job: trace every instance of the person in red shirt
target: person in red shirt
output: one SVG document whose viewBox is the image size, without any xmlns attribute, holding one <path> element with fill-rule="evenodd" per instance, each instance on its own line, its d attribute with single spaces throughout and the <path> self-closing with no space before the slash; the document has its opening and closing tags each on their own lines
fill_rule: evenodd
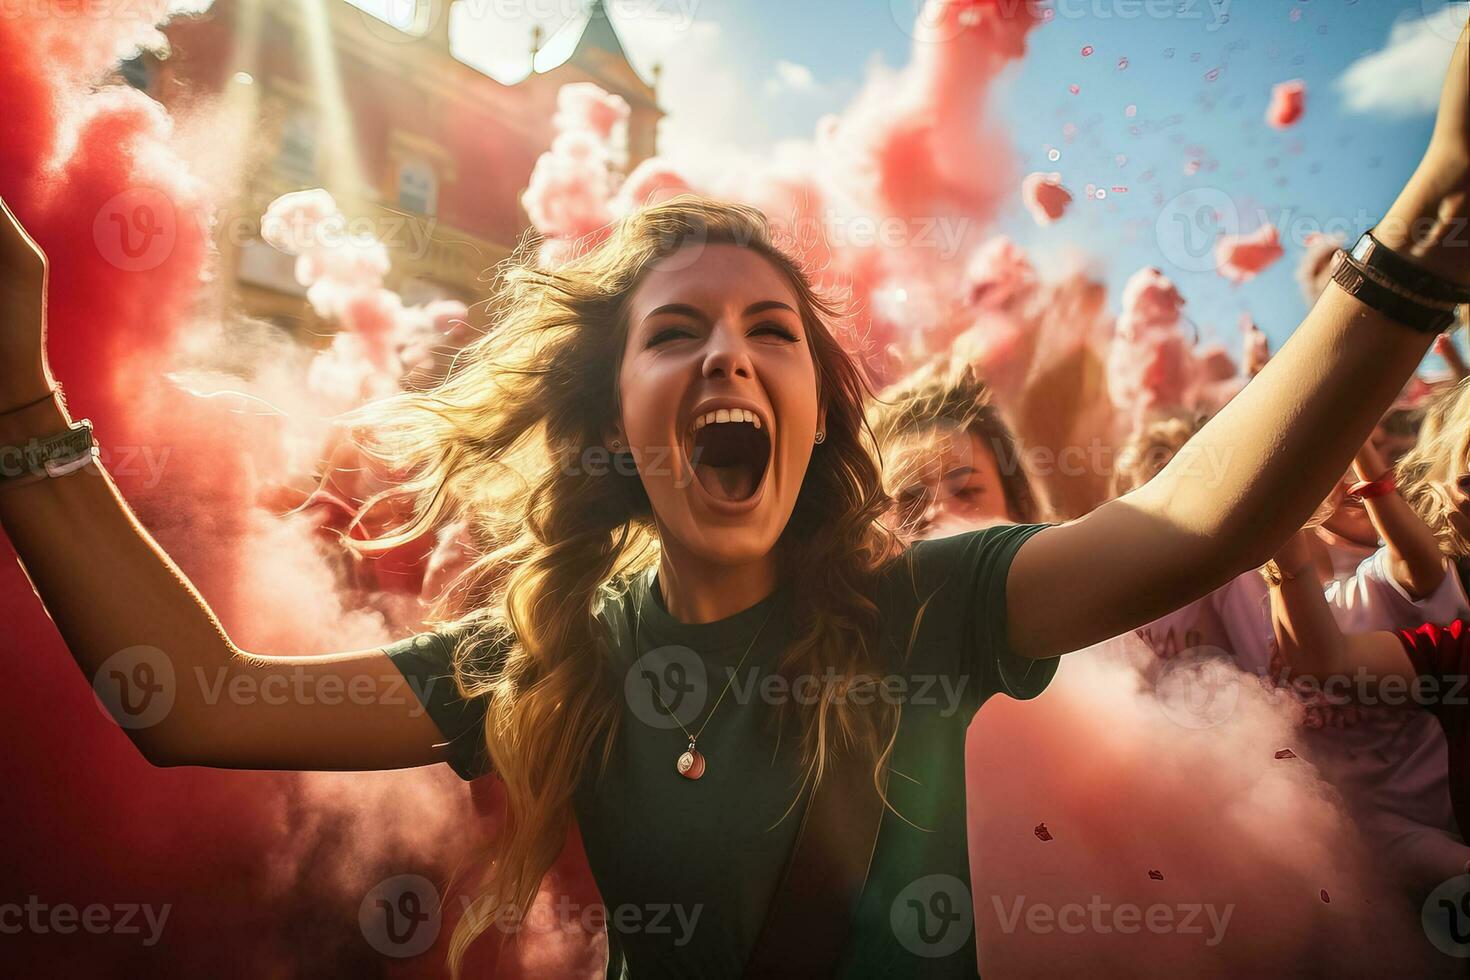
<svg viewBox="0 0 1470 980">
<path fill-rule="evenodd" d="M 1445 731 L 1449 748 L 1450 788 L 1457 819 L 1462 829 L 1470 826 L 1470 626 L 1463 620 L 1456 620 L 1446 626 L 1430 624 L 1386 635 L 1399 643 L 1402 654 L 1407 654 L 1411 670 L 1420 686 L 1418 690 L 1430 698 L 1418 702 L 1437 715 Z M 1396 651 L 1391 652 L 1389 641 L 1373 633 L 1353 640 L 1353 645 L 1383 648 L 1380 656 L 1389 660 Z"/>
</svg>

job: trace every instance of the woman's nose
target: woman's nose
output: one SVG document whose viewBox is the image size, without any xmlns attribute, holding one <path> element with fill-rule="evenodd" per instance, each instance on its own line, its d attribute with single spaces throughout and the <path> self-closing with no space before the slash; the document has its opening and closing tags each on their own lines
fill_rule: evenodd
<svg viewBox="0 0 1470 980">
<path fill-rule="evenodd" d="M 710 378 L 752 377 L 753 373 L 745 339 L 738 331 L 720 323 L 710 332 L 702 368 L 703 377 Z"/>
</svg>

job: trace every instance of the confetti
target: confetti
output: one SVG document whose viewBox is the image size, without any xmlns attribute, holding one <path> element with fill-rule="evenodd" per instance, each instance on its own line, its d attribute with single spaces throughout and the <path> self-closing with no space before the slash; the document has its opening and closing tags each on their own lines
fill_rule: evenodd
<svg viewBox="0 0 1470 980">
<path fill-rule="evenodd" d="M 1164 880 L 1164 875 L 1160 871 L 1153 869 L 1149 869 L 1148 874 L 1150 879 L 1160 881 Z"/>
<path fill-rule="evenodd" d="M 1090 57 L 1094 52 L 1095 48 L 1091 44 L 1084 46 L 1081 50 L 1081 55 L 1084 57 Z"/>
<path fill-rule="evenodd" d="M 1293 759 L 1298 757 L 1290 748 L 1278 750 L 1274 755 L 1275 759 L 1280 760 Z"/>
<path fill-rule="evenodd" d="M 1222 235 L 1216 244 L 1215 255 L 1217 270 L 1221 276 L 1237 283 L 1249 281 L 1284 255 L 1277 228 L 1272 224 L 1265 224 L 1254 232 L 1242 235 Z"/>
<path fill-rule="evenodd" d="M 1050 841 L 1054 839 L 1044 822 L 1038 824 L 1034 830 L 1035 836 L 1042 841 Z"/>
<path fill-rule="evenodd" d="M 1326 903 L 1330 904 L 1331 900 L 1328 892 L 1326 889 L 1322 889 L 1319 894 L 1322 901 Z"/>
<path fill-rule="evenodd" d="M 1275 84 L 1272 90 L 1272 98 L 1266 113 L 1267 123 L 1276 129 L 1285 129 L 1297 123 L 1304 113 L 1306 84 L 1301 78 Z"/>
<path fill-rule="evenodd" d="M 1038 172 L 1027 175 L 1022 184 L 1022 194 L 1025 205 L 1038 225 L 1046 226 L 1061 218 L 1072 200 L 1072 195 L 1061 183 L 1061 176 L 1057 173 L 1047 174 Z"/>
</svg>

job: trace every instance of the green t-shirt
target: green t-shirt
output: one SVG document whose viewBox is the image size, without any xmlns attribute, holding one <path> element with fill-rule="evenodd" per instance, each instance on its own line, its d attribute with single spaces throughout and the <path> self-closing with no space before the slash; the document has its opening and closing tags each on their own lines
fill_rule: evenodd
<svg viewBox="0 0 1470 980">
<path fill-rule="evenodd" d="M 810 697 L 811 687 L 781 685 L 773 670 L 796 614 L 781 592 L 718 623 L 684 624 L 665 611 L 651 571 L 629 582 L 628 600 L 639 622 L 636 663 L 621 602 L 609 601 L 600 613 L 623 681 L 621 724 L 605 774 L 592 762 L 575 795 L 575 810 L 592 872 L 605 905 L 610 947 L 609 977 L 681 977 L 739 977 L 756 940 L 801 821 L 806 795 L 798 802 L 800 731 L 777 732 L 772 705 L 787 697 Z M 1055 673 L 1056 661 L 1027 659 L 1010 652 L 1006 642 L 1006 581 L 1013 555 L 1042 524 L 997 527 L 914 544 L 882 575 L 876 599 L 880 620 L 879 655 L 892 673 L 881 690 L 903 706 L 886 792 L 901 816 L 885 811 L 841 969 L 840 976 L 974 977 L 977 972 L 967 838 L 964 735 L 975 713 L 992 693 L 1028 700 L 1041 692 Z M 452 633 L 426 633 L 387 648 L 450 743 L 450 763 L 464 779 L 488 771 L 482 747 L 484 707 L 458 699 L 448 675 Z M 729 689 L 697 741 L 708 767 L 700 780 L 685 779 L 675 769 L 688 739 L 669 714 L 696 732 L 728 681 Z"/>
</svg>

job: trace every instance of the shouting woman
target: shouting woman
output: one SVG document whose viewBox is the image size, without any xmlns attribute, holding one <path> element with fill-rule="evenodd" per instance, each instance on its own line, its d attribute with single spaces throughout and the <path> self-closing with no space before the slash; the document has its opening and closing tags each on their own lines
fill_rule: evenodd
<svg viewBox="0 0 1470 980">
<path fill-rule="evenodd" d="M 1029 699 L 1045 687 L 1061 655 L 1150 621 L 1270 558 L 1324 497 L 1470 289 L 1465 232 L 1470 206 L 1466 39 L 1461 37 L 1427 155 L 1372 234 L 1339 258 L 1335 280 L 1278 356 L 1149 483 L 1071 523 L 988 528 L 902 547 L 879 520 L 888 505 L 863 424 L 865 389 L 858 368 L 833 337 L 832 311 L 751 210 L 686 197 L 631 215 L 596 250 L 551 272 L 524 263 L 507 271 L 496 328 L 466 350 L 441 386 L 368 407 L 375 449 L 407 475 L 414 516 L 400 534 L 414 537 L 451 515 L 496 522 L 501 547 L 465 573 L 489 582 L 430 631 L 384 648 L 289 659 L 241 649 L 133 515 L 96 457 L 90 425 L 72 422 L 45 362 L 45 258 L 7 209 L 0 227 L 0 448 L 0 521 L 69 649 L 89 679 L 122 648 L 156 647 L 180 678 L 224 674 L 336 683 L 355 691 L 402 670 L 429 711 L 395 698 L 233 704 L 180 684 L 166 718 L 127 733 L 156 766 L 361 770 L 450 762 L 463 777 L 494 771 L 507 787 L 507 815 L 479 888 L 488 913 L 464 918 L 450 946 L 454 963 L 500 911 L 525 909 L 576 819 L 607 908 L 612 975 L 724 977 L 775 973 L 974 976 L 976 965 L 964 798 L 964 734 L 990 694 Z M 688 929 L 646 929 L 653 908 L 672 909 Z M 1222 477 L 1191 463 L 1192 451 L 1230 460 Z"/>
</svg>

